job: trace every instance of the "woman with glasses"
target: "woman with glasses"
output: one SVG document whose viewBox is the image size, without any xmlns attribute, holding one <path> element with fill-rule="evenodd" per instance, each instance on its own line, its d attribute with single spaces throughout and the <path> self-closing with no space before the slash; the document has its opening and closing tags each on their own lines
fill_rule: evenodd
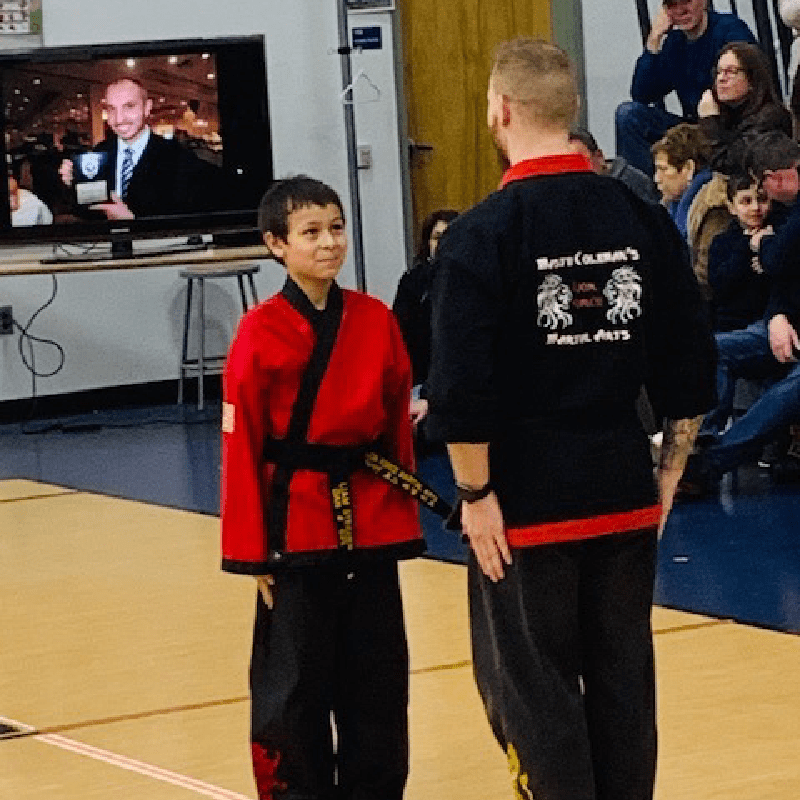
<svg viewBox="0 0 800 800">
<path fill-rule="evenodd" d="M 781 101 L 773 81 L 768 59 L 759 46 L 743 42 L 734 42 L 725 46 L 721 51 L 714 70 L 712 87 L 703 95 L 698 110 L 704 132 L 713 144 L 714 153 L 712 163 L 715 169 L 725 173 L 736 171 L 736 165 L 728 163 L 732 154 L 731 145 L 746 134 L 780 130 L 792 136 L 792 116 Z"/>
<path fill-rule="evenodd" d="M 698 107 L 701 129 L 712 144 L 711 167 L 714 173 L 692 199 L 687 218 L 687 238 L 692 256 L 692 263 L 698 278 L 708 291 L 708 260 L 711 244 L 716 236 L 728 227 L 732 218 L 728 205 L 727 190 L 727 176 L 745 171 L 742 161 L 745 139 L 751 134 L 777 130 L 792 134 L 792 116 L 780 99 L 774 84 L 768 59 L 758 45 L 742 42 L 728 43 L 721 51 L 714 68 L 712 88 L 705 93 Z"/>
</svg>

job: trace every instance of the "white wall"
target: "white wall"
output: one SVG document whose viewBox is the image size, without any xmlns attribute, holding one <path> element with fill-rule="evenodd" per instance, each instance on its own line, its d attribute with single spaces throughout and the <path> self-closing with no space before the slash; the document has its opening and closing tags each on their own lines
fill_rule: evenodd
<svg viewBox="0 0 800 800">
<path fill-rule="evenodd" d="M 619 103 L 630 100 L 630 85 L 635 62 L 643 49 L 634 0 L 585 0 L 582 5 L 588 126 L 607 156 L 614 155 L 614 110 Z M 738 13 L 756 34 L 751 4 L 748 0 L 737 0 Z M 717 0 L 713 6 L 719 11 L 730 12 L 730 3 L 725 0 Z M 651 19 L 661 4 L 661 0 L 648 0 Z M 679 107 L 674 97 L 668 98 L 668 108 L 679 114 Z"/>
<path fill-rule="evenodd" d="M 200 0 L 43 0 L 43 39 L 45 46 L 258 34 L 265 34 L 274 166 L 276 177 L 304 171 L 335 186 L 349 208 L 348 175 L 342 105 L 337 13 L 335 0 L 238 0 L 234 4 Z M 67 353 L 64 368 L 57 376 L 37 381 L 39 395 L 69 393 L 87 389 L 177 378 L 185 292 L 178 266 L 62 275 L 58 279 L 58 294 L 52 305 L 40 315 L 30 332 L 57 341 Z M 362 67 L 381 91 L 378 102 L 355 106 L 358 142 L 372 145 L 374 168 L 360 172 L 367 289 L 389 303 L 406 262 L 390 12 L 351 15 L 351 26 L 381 25 L 384 49 L 353 56 L 354 74 Z M 234 280 L 207 282 L 207 352 L 224 352 L 235 327 L 240 307 Z M 51 295 L 51 277 L 0 278 L 0 305 L 12 304 L 15 318 L 22 323 Z M 0 402 L 31 396 L 31 379 L 18 354 L 16 336 L 0 338 Z M 279 289 L 284 278 L 280 265 L 265 260 L 256 282 L 261 299 Z M 37 368 L 47 371 L 55 362 L 52 348 L 36 347 Z M 343 270 L 341 281 L 346 286 L 356 285 L 352 257 Z M 14 254 L 0 252 L 4 259 Z"/>
</svg>

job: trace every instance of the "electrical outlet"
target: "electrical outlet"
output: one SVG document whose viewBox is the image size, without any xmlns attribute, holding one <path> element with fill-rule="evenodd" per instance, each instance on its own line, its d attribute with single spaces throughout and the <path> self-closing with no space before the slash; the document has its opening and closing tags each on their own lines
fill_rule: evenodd
<svg viewBox="0 0 800 800">
<path fill-rule="evenodd" d="M 0 306 L 0 335 L 8 335 L 13 334 L 13 325 L 12 306 Z"/>
</svg>

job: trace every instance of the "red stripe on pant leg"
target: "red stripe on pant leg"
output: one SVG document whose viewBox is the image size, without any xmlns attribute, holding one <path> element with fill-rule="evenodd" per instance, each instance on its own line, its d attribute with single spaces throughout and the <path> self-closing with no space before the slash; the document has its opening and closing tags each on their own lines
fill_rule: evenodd
<svg viewBox="0 0 800 800">
<path fill-rule="evenodd" d="M 277 771 L 282 755 L 276 751 L 272 751 L 254 741 L 251 745 L 253 769 L 259 800 L 275 800 L 274 791 L 284 792 L 287 788 L 286 784 L 277 778 Z"/>
</svg>

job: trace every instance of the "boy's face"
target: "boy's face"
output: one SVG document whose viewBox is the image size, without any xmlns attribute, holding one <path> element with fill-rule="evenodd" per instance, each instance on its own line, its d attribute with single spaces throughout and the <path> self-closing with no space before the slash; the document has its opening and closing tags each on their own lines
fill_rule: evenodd
<svg viewBox="0 0 800 800">
<path fill-rule="evenodd" d="M 745 230 L 756 230 L 763 227 L 764 220 L 770 208 L 771 202 L 764 191 L 758 189 L 755 184 L 745 189 L 737 190 L 731 204 L 731 211 Z"/>
<path fill-rule="evenodd" d="M 328 284 L 336 278 L 344 262 L 347 251 L 347 239 L 345 222 L 339 209 L 334 203 L 324 207 L 315 205 L 298 208 L 290 213 L 288 219 L 288 233 L 285 241 L 267 232 L 263 238 L 274 255 L 283 262 L 289 275 L 302 289 L 309 285 Z"/>
</svg>

